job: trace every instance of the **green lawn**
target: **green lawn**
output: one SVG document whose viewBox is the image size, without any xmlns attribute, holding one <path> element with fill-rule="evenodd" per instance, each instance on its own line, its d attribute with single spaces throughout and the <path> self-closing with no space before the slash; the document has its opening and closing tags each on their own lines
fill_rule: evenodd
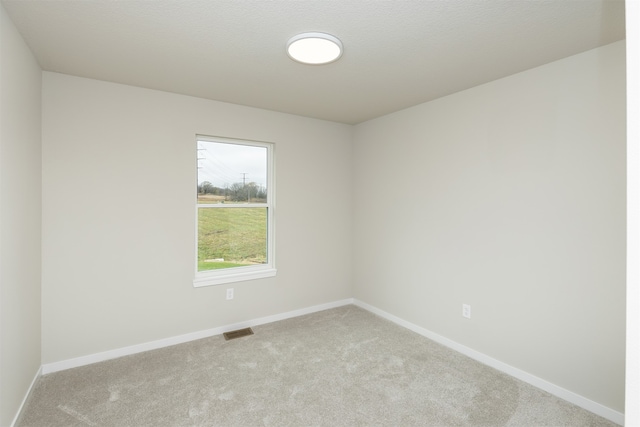
<svg viewBox="0 0 640 427">
<path fill-rule="evenodd" d="M 234 267 L 248 265 L 266 263 L 267 250 L 266 246 L 267 228 L 267 208 L 199 208 L 198 213 L 198 270 L 201 271 Z"/>
</svg>

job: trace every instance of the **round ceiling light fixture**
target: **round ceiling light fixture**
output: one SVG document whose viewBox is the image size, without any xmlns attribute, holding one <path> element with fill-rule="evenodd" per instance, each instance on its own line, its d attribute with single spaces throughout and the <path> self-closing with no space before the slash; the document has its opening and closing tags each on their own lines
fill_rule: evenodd
<svg viewBox="0 0 640 427">
<path fill-rule="evenodd" d="M 287 54 L 294 60 L 301 63 L 315 65 L 327 64 L 335 61 L 341 57 L 343 50 L 342 42 L 337 38 L 329 34 L 314 32 L 309 32 L 296 35 L 287 41 Z"/>
</svg>

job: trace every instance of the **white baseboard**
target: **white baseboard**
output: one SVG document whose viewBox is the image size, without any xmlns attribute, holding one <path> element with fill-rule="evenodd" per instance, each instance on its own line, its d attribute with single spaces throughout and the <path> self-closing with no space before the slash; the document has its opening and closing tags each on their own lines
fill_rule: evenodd
<svg viewBox="0 0 640 427">
<path fill-rule="evenodd" d="M 270 323 L 342 306 L 352 304 L 371 312 L 396 324 L 417 333 L 482 363 L 514 377 L 620 425 L 624 425 L 624 414 L 619 412 L 530 374 L 428 330 L 411 323 L 359 300 L 351 298 L 333 302 L 228 325 L 145 343 L 43 365 L 31 385 L 30 390 L 40 374 L 46 374 L 116 358 L 218 335 L 228 331 Z M 28 399 L 28 393 L 23 403 Z"/>
<path fill-rule="evenodd" d="M 269 323 L 342 306 L 346 305 L 353 304 L 353 299 L 346 299 L 305 308 L 283 313 L 223 326 L 210 329 L 167 338 L 89 355 L 42 365 L 42 375 L 91 364 L 120 357 L 188 342 L 221 334 L 225 332 Z"/>
<path fill-rule="evenodd" d="M 42 366 L 37 371 L 20 405 L 12 422 L 10 426 L 14 427 L 19 419 L 25 405 L 31 395 L 36 382 L 42 374 Z"/>
<path fill-rule="evenodd" d="M 414 332 L 452 349 L 471 358 L 534 386 L 560 398 L 620 425 L 624 425 L 624 414 L 614 410 L 554 384 L 523 371 L 449 339 L 397 317 L 359 300 L 354 299 L 353 304 Z"/>
</svg>

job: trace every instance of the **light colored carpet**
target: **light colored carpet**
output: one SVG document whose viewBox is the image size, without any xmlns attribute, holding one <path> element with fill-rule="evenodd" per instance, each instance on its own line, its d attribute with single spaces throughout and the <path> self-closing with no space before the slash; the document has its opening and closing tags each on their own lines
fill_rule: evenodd
<svg viewBox="0 0 640 427">
<path fill-rule="evenodd" d="M 18 424 L 22 426 L 381 426 L 616 426 L 611 422 L 506 375 L 354 306 L 347 306 L 255 327 L 253 335 L 228 341 L 218 336 L 47 375 L 39 380 Z"/>
</svg>

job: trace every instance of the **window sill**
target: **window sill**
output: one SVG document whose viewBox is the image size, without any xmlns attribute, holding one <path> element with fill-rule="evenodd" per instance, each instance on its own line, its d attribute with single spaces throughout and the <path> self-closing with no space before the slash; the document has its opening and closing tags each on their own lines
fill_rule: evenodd
<svg viewBox="0 0 640 427">
<path fill-rule="evenodd" d="M 207 272 L 197 273 L 193 281 L 193 287 L 203 287 L 257 279 L 272 277 L 276 276 L 277 269 L 270 267 L 266 268 L 254 269 L 238 268 L 240 269 L 227 269 L 230 270 L 236 270 L 234 271 L 221 271 L 219 270 L 214 273 Z"/>
</svg>

